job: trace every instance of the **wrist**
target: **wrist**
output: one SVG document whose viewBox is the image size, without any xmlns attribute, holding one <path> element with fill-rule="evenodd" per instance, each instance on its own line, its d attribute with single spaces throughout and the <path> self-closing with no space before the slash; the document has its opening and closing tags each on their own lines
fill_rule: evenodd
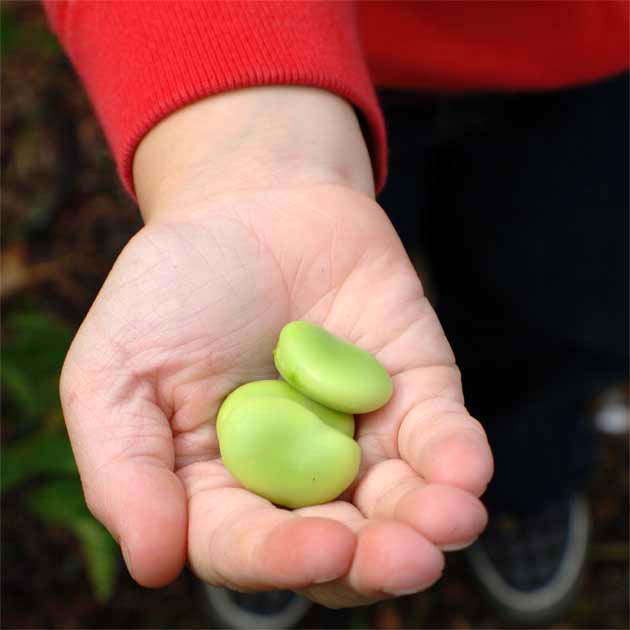
<svg viewBox="0 0 630 630">
<path fill-rule="evenodd" d="M 145 221 L 176 212 L 178 207 L 199 205 L 211 197 L 239 190 L 256 190 L 330 184 L 348 187 L 370 196 L 374 195 L 372 169 L 368 152 L 354 109 L 342 98 L 323 90 L 293 86 L 253 87 L 217 95 L 189 105 L 158 123 L 143 139 L 134 155 L 133 174 L 136 194 Z"/>
</svg>

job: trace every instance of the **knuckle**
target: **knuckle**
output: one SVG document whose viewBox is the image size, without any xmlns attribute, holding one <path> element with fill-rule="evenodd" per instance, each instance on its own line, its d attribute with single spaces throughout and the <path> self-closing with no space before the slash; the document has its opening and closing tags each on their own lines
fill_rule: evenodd
<svg viewBox="0 0 630 630">
<path fill-rule="evenodd" d="M 480 436 L 487 440 L 487 437 L 485 429 L 481 422 L 472 416 L 468 418 L 468 424 L 469 428 L 479 433 Z"/>
</svg>

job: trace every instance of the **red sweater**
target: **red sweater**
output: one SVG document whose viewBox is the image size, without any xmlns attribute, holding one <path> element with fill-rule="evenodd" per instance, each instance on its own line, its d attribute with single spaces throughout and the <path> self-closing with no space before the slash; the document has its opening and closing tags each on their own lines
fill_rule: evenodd
<svg viewBox="0 0 630 630">
<path fill-rule="evenodd" d="M 475 1 L 356 2 L 256 1 L 163 1 L 44 0 L 51 23 L 85 84 L 110 143 L 123 181 L 132 191 L 131 164 L 136 146 L 149 129 L 169 113 L 207 95 L 240 87 L 268 84 L 295 84 L 321 87 L 341 95 L 361 111 L 371 131 L 369 143 L 379 189 L 383 185 L 386 169 L 386 143 L 384 125 L 373 87 L 450 91 L 455 90 L 539 90 L 584 83 L 618 73 L 628 67 L 629 2 L 625 1 Z"/>
</svg>

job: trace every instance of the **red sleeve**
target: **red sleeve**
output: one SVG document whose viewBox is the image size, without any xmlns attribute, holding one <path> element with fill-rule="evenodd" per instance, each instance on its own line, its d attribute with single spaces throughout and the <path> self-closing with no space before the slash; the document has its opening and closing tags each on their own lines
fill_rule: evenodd
<svg viewBox="0 0 630 630">
<path fill-rule="evenodd" d="M 120 175 L 128 190 L 133 193 L 131 168 L 134 152 L 143 136 L 164 117 L 187 104 L 212 94 L 243 87 L 276 84 L 290 84 L 320 87 L 340 95 L 356 107 L 365 124 L 378 190 L 383 186 L 386 169 L 386 149 L 384 123 L 361 50 L 353 2 L 252 1 L 157 1 L 43 0 L 50 21 L 85 85 L 115 156 Z"/>
</svg>

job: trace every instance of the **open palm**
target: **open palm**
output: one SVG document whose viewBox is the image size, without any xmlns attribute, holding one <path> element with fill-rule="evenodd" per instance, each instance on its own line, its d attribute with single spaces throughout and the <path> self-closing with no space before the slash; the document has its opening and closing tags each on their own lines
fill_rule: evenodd
<svg viewBox="0 0 630 630">
<path fill-rule="evenodd" d="M 340 187 L 317 187 L 243 192 L 183 206 L 167 218 L 143 229 L 123 251 L 77 336 L 65 363 L 61 398 L 89 506 L 120 541 L 129 568 L 140 583 L 156 587 L 175 577 L 186 560 L 203 580 L 241 590 L 292 588 L 328 605 L 351 605 L 424 589 L 441 575 L 444 550 L 468 543 L 482 531 L 487 516 L 478 498 L 492 475 L 492 460 L 483 430 L 465 411 L 458 370 L 446 339 L 405 252 L 383 211 L 367 197 Z M 383 409 L 357 418 L 357 439 L 363 451 L 359 480 L 336 502 L 290 511 L 281 509 L 242 488 L 221 463 L 213 422 L 224 396 L 242 383 L 276 376 L 271 354 L 282 326 L 293 319 L 307 319 L 375 354 L 392 375 L 395 395 Z"/>
</svg>

